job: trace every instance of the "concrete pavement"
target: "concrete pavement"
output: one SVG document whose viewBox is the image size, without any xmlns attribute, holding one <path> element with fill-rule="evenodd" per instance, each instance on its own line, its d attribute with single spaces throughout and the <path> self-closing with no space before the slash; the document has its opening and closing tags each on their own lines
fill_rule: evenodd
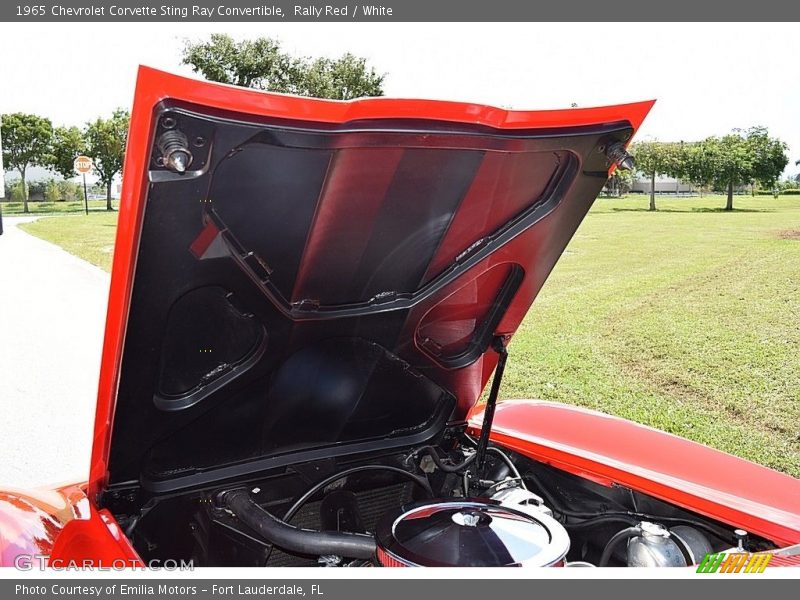
<svg viewBox="0 0 800 600">
<path fill-rule="evenodd" d="M 17 224 L 35 219 L 3 216 L 4 232 L 0 241 L 0 489 L 11 486 L 28 487 L 71 480 L 75 481 L 87 479 L 109 280 L 107 273 L 51 244 L 19 230 Z"/>
</svg>

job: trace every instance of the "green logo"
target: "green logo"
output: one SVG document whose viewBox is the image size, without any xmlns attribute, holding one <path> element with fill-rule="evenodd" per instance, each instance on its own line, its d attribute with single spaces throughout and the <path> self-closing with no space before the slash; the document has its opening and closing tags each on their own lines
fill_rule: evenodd
<svg viewBox="0 0 800 600">
<path fill-rule="evenodd" d="M 698 566 L 696 572 L 699 573 L 763 573 L 773 557 L 772 553 L 754 553 L 738 552 L 736 553 L 710 553 L 706 555 Z"/>
</svg>

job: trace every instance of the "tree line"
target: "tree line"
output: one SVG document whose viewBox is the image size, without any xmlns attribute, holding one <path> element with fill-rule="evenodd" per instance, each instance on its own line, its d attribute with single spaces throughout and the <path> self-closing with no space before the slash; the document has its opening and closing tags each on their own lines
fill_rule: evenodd
<svg viewBox="0 0 800 600">
<path fill-rule="evenodd" d="M 299 95 L 344 100 L 367 96 L 382 96 L 385 76 L 367 64 L 366 60 L 348 53 L 337 59 L 297 57 L 285 51 L 278 40 L 266 37 L 237 41 L 225 34 L 212 34 L 208 40 L 185 43 L 181 61 L 209 80 L 228 84 Z M 770 135 L 765 127 L 752 127 L 745 130 L 734 130 L 725 136 L 713 136 L 697 142 L 676 142 L 645 141 L 634 143 L 630 149 L 636 160 L 636 170 L 650 179 L 650 210 L 656 210 L 655 181 L 658 176 L 670 176 L 702 188 L 713 187 L 727 192 L 726 210 L 732 210 L 734 190 L 741 186 L 757 183 L 774 190 L 788 162 L 786 143 Z M 16 113 L 2 116 L 3 159 L 7 167 L 18 171 L 22 181 L 24 212 L 28 212 L 28 192 L 26 182 L 26 170 L 33 165 L 44 166 L 68 179 L 74 176 L 73 161 L 78 154 L 86 154 L 93 158 L 96 170 L 107 191 L 107 208 L 111 211 L 111 184 L 114 176 L 122 170 L 129 117 L 126 111 L 119 109 L 108 118 L 98 118 L 83 127 L 54 127 L 49 119 L 32 114 Z M 617 170 L 609 183 L 612 188 L 622 188 L 630 175 Z"/>
<path fill-rule="evenodd" d="M 207 41 L 187 42 L 183 50 L 182 63 L 191 66 L 194 71 L 213 81 L 277 92 L 324 98 L 344 100 L 367 96 L 382 96 L 385 76 L 367 65 L 366 59 L 347 53 L 337 59 L 322 57 L 314 58 L 293 56 L 282 48 L 280 42 L 268 37 L 238 41 L 225 34 L 212 34 Z M 29 189 L 26 174 L 31 165 L 45 167 L 67 179 L 74 177 L 73 160 L 84 153 L 93 159 L 95 170 L 107 192 L 107 209 L 111 211 L 111 185 L 114 177 L 122 171 L 129 123 L 129 112 L 118 108 L 109 118 L 99 118 L 80 128 L 73 126 L 54 127 L 50 119 L 35 114 L 15 113 L 2 115 L 3 160 L 6 167 L 18 172 L 21 180 L 23 211 L 28 214 Z"/>
<path fill-rule="evenodd" d="M 76 176 L 73 164 L 76 157 L 85 153 L 93 158 L 95 171 L 106 190 L 107 209 L 112 211 L 111 194 L 113 178 L 122 170 L 129 123 L 129 112 L 118 108 L 109 118 L 99 118 L 89 122 L 81 129 L 75 126 L 54 126 L 49 118 L 38 115 L 20 112 L 1 115 L 2 125 L 3 162 L 6 167 L 17 171 L 20 177 L 23 212 L 28 213 L 29 189 L 26 171 L 32 166 L 41 166 L 61 175 L 65 180 Z"/>
<path fill-rule="evenodd" d="M 312 97 L 343 100 L 372 96 L 382 96 L 385 75 L 368 66 L 366 59 L 347 53 L 336 59 L 321 57 L 314 58 L 293 56 L 282 48 L 280 41 L 267 37 L 238 41 L 225 34 L 212 34 L 208 41 L 186 42 L 183 51 L 182 63 L 191 66 L 193 70 L 211 81 L 283 93 Z"/>
<path fill-rule="evenodd" d="M 789 161 L 786 144 L 779 139 L 771 136 L 766 127 L 752 127 L 745 130 L 737 129 L 724 136 L 712 136 L 698 142 L 671 142 L 649 141 L 635 142 L 630 149 L 635 158 L 636 171 L 650 179 L 650 210 L 656 210 L 655 191 L 655 181 L 658 176 L 669 176 L 694 185 L 702 189 L 713 187 L 724 191 L 727 196 L 725 210 L 733 210 L 734 191 L 741 186 L 759 184 L 766 189 L 775 191 L 782 174 Z"/>
<path fill-rule="evenodd" d="M 51 203 L 64 201 L 77 202 L 82 202 L 84 198 L 84 189 L 81 182 L 52 178 L 29 181 L 27 185 L 27 189 L 30 202 L 40 199 L 44 202 Z M 21 181 L 17 180 L 10 181 L 5 180 L 5 197 L 11 202 L 22 204 L 23 202 Z M 87 184 L 87 190 L 90 196 L 101 194 L 105 197 L 106 189 L 100 182 L 93 184 Z"/>
</svg>

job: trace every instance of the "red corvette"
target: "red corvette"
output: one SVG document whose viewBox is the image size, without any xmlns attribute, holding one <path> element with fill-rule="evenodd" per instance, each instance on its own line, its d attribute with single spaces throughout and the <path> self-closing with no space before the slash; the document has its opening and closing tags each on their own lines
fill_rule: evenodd
<svg viewBox="0 0 800 600">
<path fill-rule="evenodd" d="M 461 103 L 383 99 L 336 102 L 276 95 L 191 80 L 144 68 L 139 73 L 129 138 L 88 483 L 44 491 L 0 491 L 0 564 L 24 566 L 36 555 L 52 564 L 144 565 L 171 560 L 211 566 L 686 566 L 699 564 L 707 554 L 730 551 L 769 553 L 772 565 L 800 563 L 800 480 L 697 444 L 608 415 L 564 405 L 533 401 L 497 402 L 511 338 L 613 168 L 631 166 L 625 148 L 653 102 L 590 109 L 524 112 Z M 476 402 L 491 379 L 485 411 L 475 413 Z"/>
</svg>

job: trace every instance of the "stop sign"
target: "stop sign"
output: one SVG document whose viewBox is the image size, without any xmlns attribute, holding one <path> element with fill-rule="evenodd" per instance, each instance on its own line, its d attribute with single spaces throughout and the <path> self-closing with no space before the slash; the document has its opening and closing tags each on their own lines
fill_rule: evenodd
<svg viewBox="0 0 800 600">
<path fill-rule="evenodd" d="M 75 171 L 80 174 L 85 174 L 90 172 L 92 168 L 93 164 L 92 159 L 86 156 L 81 155 L 75 158 L 73 163 Z"/>
</svg>

